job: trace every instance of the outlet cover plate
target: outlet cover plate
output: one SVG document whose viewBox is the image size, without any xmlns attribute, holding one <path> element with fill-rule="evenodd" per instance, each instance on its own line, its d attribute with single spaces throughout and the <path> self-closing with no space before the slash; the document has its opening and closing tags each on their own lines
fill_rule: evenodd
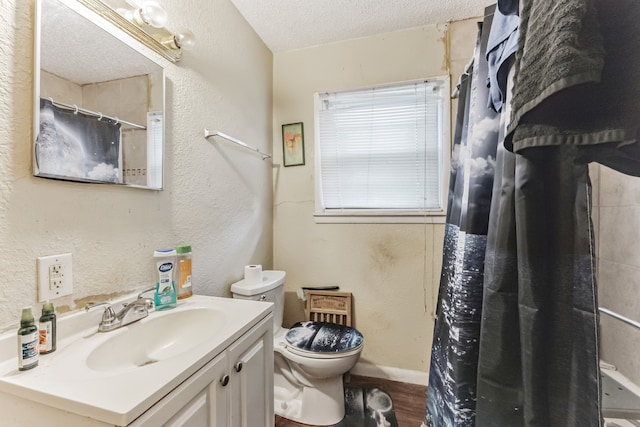
<svg viewBox="0 0 640 427">
<path fill-rule="evenodd" d="M 50 300 L 71 294 L 73 290 L 72 285 L 73 281 L 72 276 L 72 253 L 41 257 L 37 257 L 38 285 L 39 302 Z"/>
</svg>

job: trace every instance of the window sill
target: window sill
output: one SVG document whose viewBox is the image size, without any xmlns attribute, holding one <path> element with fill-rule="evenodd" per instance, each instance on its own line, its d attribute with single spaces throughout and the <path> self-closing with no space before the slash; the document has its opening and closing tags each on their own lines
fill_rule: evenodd
<svg viewBox="0 0 640 427">
<path fill-rule="evenodd" d="M 399 213 L 390 214 L 380 213 L 374 213 L 364 214 L 356 212 L 333 212 L 329 213 L 325 212 L 318 212 L 314 213 L 314 219 L 316 224 L 328 224 L 332 223 L 341 224 L 349 223 L 358 224 L 409 224 L 413 223 L 418 224 L 444 224 L 446 221 L 446 213 L 442 211 L 432 212 L 419 214 L 409 213 L 405 214 Z"/>
</svg>

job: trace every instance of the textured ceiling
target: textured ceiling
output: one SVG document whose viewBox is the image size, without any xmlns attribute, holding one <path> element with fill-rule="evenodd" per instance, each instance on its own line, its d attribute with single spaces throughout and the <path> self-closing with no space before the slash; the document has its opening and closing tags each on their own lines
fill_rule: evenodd
<svg viewBox="0 0 640 427">
<path fill-rule="evenodd" d="M 305 0 L 230 0 L 236 7 L 266 44 L 274 52 L 280 52 L 405 29 L 424 25 L 441 23 L 469 18 L 483 15 L 484 7 L 496 2 L 489 0 Z"/>
</svg>

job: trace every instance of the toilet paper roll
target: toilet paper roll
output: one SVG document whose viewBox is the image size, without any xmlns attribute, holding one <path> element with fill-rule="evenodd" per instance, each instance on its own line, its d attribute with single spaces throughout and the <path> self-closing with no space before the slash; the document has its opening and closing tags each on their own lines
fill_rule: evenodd
<svg viewBox="0 0 640 427">
<path fill-rule="evenodd" d="M 262 265 L 246 265 L 244 273 L 244 279 L 247 284 L 258 284 L 262 282 Z"/>
</svg>

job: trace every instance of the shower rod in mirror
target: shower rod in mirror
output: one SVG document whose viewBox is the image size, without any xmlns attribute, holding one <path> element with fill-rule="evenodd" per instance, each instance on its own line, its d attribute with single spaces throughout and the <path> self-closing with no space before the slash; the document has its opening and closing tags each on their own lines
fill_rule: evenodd
<svg viewBox="0 0 640 427">
<path fill-rule="evenodd" d="M 78 112 L 93 116 L 98 118 L 98 120 L 107 119 L 114 121 L 116 124 L 120 123 L 134 128 L 146 130 L 147 126 L 120 119 L 117 117 L 113 117 L 105 115 L 100 112 L 96 112 L 88 109 L 79 107 L 75 104 L 70 104 L 57 101 L 50 97 L 47 98 L 51 103 L 52 105 L 70 110 L 77 114 Z"/>
</svg>

